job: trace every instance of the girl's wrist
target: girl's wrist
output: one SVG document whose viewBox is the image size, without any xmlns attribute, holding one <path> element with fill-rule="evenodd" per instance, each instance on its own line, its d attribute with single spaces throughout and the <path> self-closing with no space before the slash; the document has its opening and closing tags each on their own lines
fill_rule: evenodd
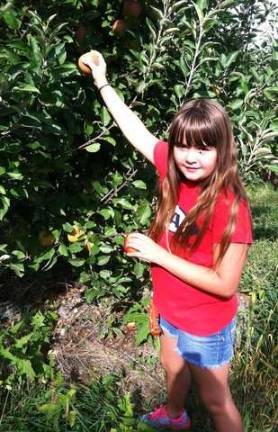
<svg viewBox="0 0 278 432">
<path fill-rule="evenodd" d="M 99 93 L 101 93 L 102 89 L 108 86 L 111 86 L 109 85 L 111 84 L 108 83 L 104 84 L 98 88 Z"/>
<path fill-rule="evenodd" d="M 154 263 L 163 267 L 167 261 L 168 255 L 169 254 L 168 251 L 161 246 L 159 246 L 159 249 L 157 254 L 156 255 L 156 260 L 155 258 Z"/>
<path fill-rule="evenodd" d="M 109 85 L 108 81 L 106 80 L 108 79 L 105 79 L 95 82 L 95 84 L 98 90 L 102 89 L 100 88 L 106 85 Z"/>
</svg>

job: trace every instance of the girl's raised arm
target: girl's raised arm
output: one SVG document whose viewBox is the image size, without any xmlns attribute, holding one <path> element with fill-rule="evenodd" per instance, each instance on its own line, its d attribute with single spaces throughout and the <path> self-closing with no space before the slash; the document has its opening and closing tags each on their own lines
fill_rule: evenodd
<svg viewBox="0 0 278 432">
<path fill-rule="evenodd" d="M 154 163 L 153 156 L 153 150 L 155 145 L 158 140 L 154 135 L 152 135 L 135 113 L 124 103 L 113 88 L 109 84 L 106 77 L 106 63 L 101 53 L 93 50 L 94 56 L 87 55 L 83 61 L 83 62 L 89 66 L 92 72 L 94 83 L 99 90 L 105 104 L 119 127 L 128 141 L 152 163 Z"/>
</svg>

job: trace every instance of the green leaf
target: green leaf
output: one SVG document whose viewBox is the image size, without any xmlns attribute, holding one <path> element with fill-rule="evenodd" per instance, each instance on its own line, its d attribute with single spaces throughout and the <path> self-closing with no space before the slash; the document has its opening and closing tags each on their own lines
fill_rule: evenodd
<svg viewBox="0 0 278 432">
<path fill-rule="evenodd" d="M 265 88 L 263 92 L 267 99 L 271 101 L 275 101 L 277 98 L 278 87 L 275 86 L 271 87 Z"/>
<path fill-rule="evenodd" d="M 77 242 L 72 244 L 68 247 L 68 250 L 72 253 L 78 253 L 84 249 L 83 244 L 79 243 L 81 242 Z"/>
<path fill-rule="evenodd" d="M 136 92 L 141 93 L 146 89 L 147 85 L 148 84 L 144 81 L 143 81 L 141 82 L 140 82 L 136 89 Z"/>
<path fill-rule="evenodd" d="M 267 168 L 272 172 L 277 174 L 278 172 L 278 164 L 276 165 L 269 164 L 271 165 L 267 165 Z"/>
<path fill-rule="evenodd" d="M 41 413 L 49 415 L 49 417 L 52 416 L 60 411 L 60 406 L 55 403 L 46 403 L 48 404 L 43 404 L 37 407 L 37 410 Z"/>
<path fill-rule="evenodd" d="M 90 145 L 85 147 L 85 149 L 87 152 L 94 153 L 99 151 L 101 146 L 99 143 L 94 143 Z"/>
<path fill-rule="evenodd" d="M 220 4 L 221 8 L 226 8 L 233 5 L 235 2 L 235 0 L 226 0 Z"/>
<path fill-rule="evenodd" d="M 62 225 L 64 231 L 71 234 L 73 230 L 73 226 L 70 224 L 68 223 L 66 223 Z"/>
<path fill-rule="evenodd" d="M 194 51 L 196 46 L 196 45 L 192 40 L 188 39 L 187 38 L 184 42 L 184 45 L 189 47 L 193 49 Z"/>
<path fill-rule="evenodd" d="M 240 108 L 242 106 L 243 102 L 243 100 L 241 99 L 237 99 L 235 100 L 231 103 L 229 105 L 232 110 L 236 110 Z"/>
<path fill-rule="evenodd" d="M 99 213 L 103 216 L 105 220 L 107 220 L 111 217 L 114 217 L 114 213 L 113 209 L 109 208 L 105 208 L 103 209 L 102 209 Z"/>
<path fill-rule="evenodd" d="M 146 202 L 143 202 L 139 207 L 136 213 L 136 220 L 137 220 L 139 225 L 145 225 L 149 222 L 151 214 L 151 209 L 149 204 L 146 200 Z"/>
<path fill-rule="evenodd" d="M 10 199 L 8 197 L 4 196 L 5 197 L 1 197 L 0 202 L 1 204 L 2 202 L 2 208 L 0 208 L 0 220 L 2 220 L 8 211 L 10 206 Z"/>
<path fill-rule="evenodd" d="M 158 19 L 163 19 L 163 14 L 161 10 L 157 8 L 150 4 L 149 5 L 149 6 L 155 13 Z"/>
<path fill-rule="evenodd" d="M 40 311 L 38 311 L 32 318 L 32 325 L 33 325 L 35 329 L 39 329 L 45 326 L 45 319 L 43 313 Z"/>
<path fill-rule="evenodd" d="M 22 349 L 24 345 L 28 344 L 28 342 L 32 339 L 33 335 L 31 332 L 30 334 L 28 334 L 16 340 L 15 345 L 16 348 L 21 349 Z"/>
<path fill-rule="evenodd" d="M 14 250 L 13 252 L 12 250 L 12 255 L 16 256 L 19 260 L 22 260 L 26 258 L 25 252 L 24 254 L 22 251 L 18 250 Z"/>
<path fill-rule="evenodd" d="M 84 259 L 69 259 L 68 261 L 72 266 L 76 267 L 80 267 L 84 265 L 85 261 Z"/>
<path fill-rule="evenodd" d="M 53 248 L 49 250 L 48 251 L 43 253 L 34 259 L 34 263 L 38 265 L 39 264 L 45 261 L 47 261 L 51 259 L 54 255 L 55 253 L 55 249 Z"/>
<path fill-rule="evenodd" d="M 239 54 L 239 51 L 236 51 L 232 53 L 226 58 L 225 65 L 226 69 L 227 68 L 235 61 Z"/>
<path fill-rule="evenodd" d="M 105 254 L 111 253 L 115 250 L 114 247 L 110 246 L 112 245 L 106 244 L 104 245 L 103 245 L 100 247 L 100 251 Z"/>
<path fill-rule="evenodd" d="M 146 184 L 141 180 L 136 180 L 131 183 L 135 186 L 135 187 L 139 189 L 143 189 L 146 190 L 147 188 Z"/>
<path fill-rule="evenodd" d="M 204 22 L 204 17 L 203 13 L 198 4 L 197 4 L 193 2 L 192 2 L 194 7 L 195 7 L 199 20 L 199 21 L 202 26 L 203 20 Z"/>
<path fill-rule="evenodd" d="M 104 126 L 108 126 L 108 125 L 111 121 L 111 117 L 107 109 L 108 108 L 102 107 L 101 112 L 101 119 Z"/>
<path fill-rule="evenodd" d="M 21 173 L 17 172 L 8 172 L 7 175 L 11 178 L 15 180 L 23 180 L 23 175 Z"/>
<path fill-rule="evenodd" d="M 24 265 L 21 263 L 11 263 L 10 265 L 9 263 L 9 268 L 15 272 L 15 273 L 18 277 L 22 277 L 24 273 Z"/>
<path fill-rule="evenodd" d="M 175 11 L 182 6 L 188 5 L 188 0 L 181 0 L 173 2 L 173 6 L 172 7 L 173 11 Z"/>
<path fill-rule="evenodd" d="M 104 233 L 106 237 L 115 236 L 113 235 L 117 234 L 116 229 L 113 227 L 109 227 L 105 229 L 105 233 Z"/>
<path fill-rule="evenodd" d="M 75 425 L 78 413 L 77 412 L 74 408 L 73 410 L 70 410 L 67 416 L 67 422 L 68 422 L 70 427 L 73 428 L 74 424 Z"/>
<path fill-rule="evenodd" d="M 220 3 L 219 2 L 219 7 L 214 9 L 208 14 L 210 17 L 218 14 L 222 12 L 227 8 L 231 6 L 235 3 L 235 0 L 226 0 Z"/>
<path fill-rule="evenodd" d="M 58 253 L 63 256 L 68 256 L 68 252 L 67 247 L 63 244 L 61 244 L 58 249 Z"/>
<path fill-rule="evenodd" d="M 144 264 L 140 262 L 136 262 L 133 269 L 135 275 L 138 279 L 142 277 L 144 273 L 145 269 L 146 268 Z"/>
<path fill-rule="evenodd" d="M 112 146 L 116 146 L 116 140 L 110 136 L 106 136 L 108 137 L 104 137 L 103 140 L 110 143 Z"/>
<path fill-rule="evenodd" d="M 12 354 L 8 349 L 5 349 L 2 345 L 1 347 L 2 343 L 0 346 L 0 353 L 2 358 L 9 360 L 14 363 L 16 362 L 17 358 L 17 357 Z"/>
<path fill-rule="evenodd" d="M 143 323 L 141 323 L 136 333 L 136 344 L 139 345 L 144 341 L 146 340 L 149 334 L 149 324 L 147 316 Z"/>
<path fill-rule="evenodd" d="M 84 133 L 88 136 L 89 136 L 93 133 L 94 129 L 94 127 L 92 123 L 85 123 L 84 128 Z"/>
<path fill-rule="evenodd" d="M 108 256 L 102 256 L 98 257 L 97 265 L 98 264 L 100 266 L 106 265 L 109 261 L 110 259 L 110 255 Z"/>
<path fill-rule="evenodd" d="M 151 20 L 147 17 L 146 18 L 146 22 L 148 27 L 152 34 L 154 40 L 155 39 L 157 38 L 157 31 L 154 25 Z"/>
<path fill-rule="evenodd" d="M 119 199 L 114 199 L 113 202 L 118 205 L 125 209 L 129 210 L 133 210 L 134 209 L 134 205 L 131 203 L 125 198 L 121 198 Z"/>
<path fill-rule="evenodd" d="M 122 184 L 123 180 L 123 177 L 118 171 L 112 174 L 113 183 L 113 187 L 116 187 Z"/>
<path fill-rule="evenodd" d="M 58 74 L 60 78 L 66 78 L 73 75 L 77 75 L 79 72 L 77 67 L 74 63 L 70 63 L 68 62 L 66 63 L 61 65 L 55 68 L 55 72 Z"/>
<path fill-rule="evenodd" d="M 14 30 L 18 30 L 19 29 L 21 25 L 21 21 L 17 18 L 17 14 L 16 13 L 13 9 L 9 8 L 8 10 L 4 11 L 2 15 L 6 23 L 10 28 Z"/>
<path fill-rule="evenodd" d="M 202 11 L 208 7 L 208 0 L 198 0 L 197 3 L 197 4 L 200 8 Z"/>
<path fill-rule="evenodd" d="M 177 85 L 174 85 L 174 90 L 176 94 L 179 97 L 177 98 L 182 98 L 184 95 L 185 90 L 184 85 L 179 84 L 175 84 Z"/>
<path fill-rule="evenodd" d="M 18 359 L 17 363 L 17 367 L 21 375 L 26 375 L 32 382 L 36 376 L 35 372 L 30 361 L 31 360 L 19 359 Z"/>
<path fill-rule="evenodd" d="M 18 86 L 16 86 L 12 89 L 15 91 L 21 91 L 26 92 L 37 93 L 39 94 L 40 92 L 38 88 L 31 84 L 26 84 L 28 83 L 20 85 Z"/>
</svg>

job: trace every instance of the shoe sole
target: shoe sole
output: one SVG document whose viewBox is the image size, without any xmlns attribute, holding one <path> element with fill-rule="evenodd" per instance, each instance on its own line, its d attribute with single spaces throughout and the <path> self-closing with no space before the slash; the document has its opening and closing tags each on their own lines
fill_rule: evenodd
<svg viewBox="0 0 278 432">
<path fill-rule="evenodd" d="M 163 428 L 165 429 L 161 428 L 157 430 L 167 431 L 167 429 L 170 431 L 182 432 L 186 432 L 190 429 L 192 425 L 192 421 L 190 419 L 189 421 L 181 430 L 178 426 L 176 429 L 173 425 L 170 429 L 170 427 Z"/>
<path fill-rule="evenodd" d="M 149 424 L 142 421 L 141 422 L 151 428 L 155 431 L 161 431 L 161 432 L 165 431 L 165 432 L 169 431 L 182 432 L 186 432 L 190 429 L 192 425 L 192 421 L 190 420 L 186 426 L 181 429 L 177 428 L 171 428 L 168 426 L 160 426 L 162 427 L 157 426 L 153 426 Z"/>
<path fill-rule="evenodd" d="M 192 426 L 192 422 L 191 420 L 187 423 L 188 424 L 181 429 L 179 428 L 173 428 L 173 426 L 170 430 L 168 427 L 169 430 L 179 432 L 184 432 L 188 431 L 191 427 Z"/>
</svg>

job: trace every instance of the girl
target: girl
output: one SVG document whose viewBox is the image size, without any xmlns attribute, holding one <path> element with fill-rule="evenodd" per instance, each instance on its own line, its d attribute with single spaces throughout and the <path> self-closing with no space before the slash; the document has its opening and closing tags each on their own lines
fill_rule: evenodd
<svg viewBox="0 0 278 432">
<path fill-rule="evenodd" d="M 86 63 L 91 68 L 94 81 L 107 107 L 128 141 L 154 165 L 159 175 L 159 198 L 155 217 L 147 236 L 136 232 L 128 235 L 128 246 L 137 250 L 128 256 L 150 262 L 154 294 L 154 302 L 159 312 L 162 331 L 160 338 L 161 362 L 166 370 L 167 382 L 167 404 L 141 417 L 142 421 L 155 428 L 181 431 L 190 428 L 191 422 L 184 408 L 192 376 L 196 382 L 201 398 L 212 417 L 217 432 L 243 432 L 243 427 L 240 415 L 233 401 L 228 382 L 229 371 L 235 333 L 235 317 L 237 309 L 237 289 L 249 247 L 252 241 L 251 218 L 244 189 L 238 175 L 235 144 L 229 119 L 224 109 L 215 101 L 203 99 L 192 100 L 184 104 L 172 121 L 168 142 L 160 141 L 150 133 L 139 119 L 118 96 L 106 79 L 106 64 L 101 54 L 97 52 L 98 66 L 89 59 Z"/>
</svg>

